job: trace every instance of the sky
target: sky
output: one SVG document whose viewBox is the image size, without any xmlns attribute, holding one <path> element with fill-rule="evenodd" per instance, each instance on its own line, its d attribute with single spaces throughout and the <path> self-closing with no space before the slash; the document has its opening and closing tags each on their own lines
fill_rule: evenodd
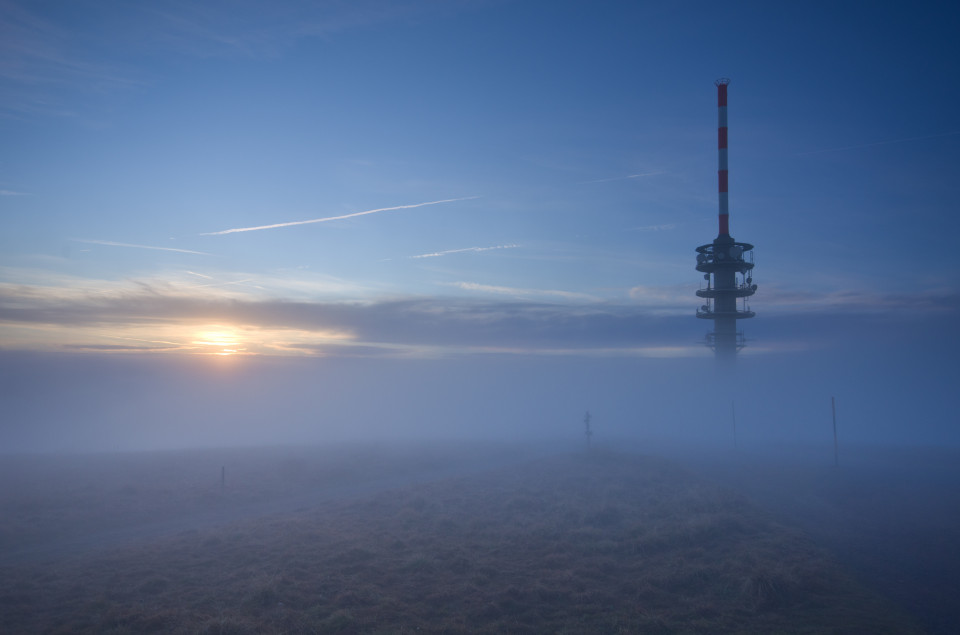
<svg viewBox="0 0 960 635">
<path fill-rule="evenodd" d="M 847 2 L 528 2 L 501 0 L 303 2 L 0 1 L 0 395 L 6 404 L 0 444 L 11 451 L 179 446 L 366 435 L 545 432 L 593 407 L 596 419 L 625 434 L 718 435 L 704 412 L 727 412 L 732 398 L 760 437 L 803 438 L 833 392 L 849 402 L 848 424 L 861 438 L 960 443 L 951 396 L 958 380 L 960 288 L 953 242 L 960 229 L 960 131 L 956 119 L 959 10 L 945 2 L 875 5 Z M 717 236 L 716 87 L 718 77 L 729 77 L 730 229 L 734 238 L 756 245 L 755 294 L 734 384 L 723 384 L 702 341 L 710 325 L 697 319 L 695 248 Z"/>
</svg>

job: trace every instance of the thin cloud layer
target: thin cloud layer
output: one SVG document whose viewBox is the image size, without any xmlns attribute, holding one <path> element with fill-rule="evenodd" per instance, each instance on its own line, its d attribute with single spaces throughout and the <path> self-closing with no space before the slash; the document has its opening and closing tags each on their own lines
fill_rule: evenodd
<svg viewBox="0 0 960 635">
<path fill-rule="evenodd" d="M 504 286 L 482 284 L 473 282 L 460 281 L 445 285 L 468 291 L 476 291 L 489 294 L 510 296 L 515 298 L 548 297 L 561 298 L 567 300 L 587 301 L 594 302 L 600 299 L 587 294 L 562 290 L 521 288 Z"/>
<path fill-rule="evenodd" d="M 121 51 L 132 49 L 138 58 L 153 59 L 175 55 L 191 58 L 275 58 L 305 38 L 327 37 L 401 19 L 435 8 L 415 4 L 363 0 L 347 3 L 310 3 L 278 1 L 266 4 L 254 3 L 199 3 L 176 0 L 162 3 L 92 3 L 80 15 L 70 10 L 70 5 L 32 3 L 21 0 L 5 0 L 0 7 L 0 83 L 6 92 L 0 113 L 17 117 L 84 117 L 86 108 L 76 108 L 78 94 L 85 97 L 124 92 L 152 81 L 154 77 L 131 64 Z"/>
<path fill-rule="evenodd" d="M 632 287 L 629 291 L 629 297 L 639 305 L 661 313 L 681 313 L 689 316 L 697 305 L 699 301 L 688 284 L 666 286 L 640 285 Z"/>
<path fill-rule="evenodd" d="M 763 304 L 767 312 L 838 312 L 853 313 L 862 312 L 915 311 L 919 313 L 940 313 L 960 310 L 960 293 L 950 288 L 924 290 L 914 294 L 882 294 L 855 290 L 814 293 L 808 291 L 781 287 L 771 283 L 764 288 Z"/>
<path fill-rule="evenodd" d="M 205 294 L 184 294 L 147 286 L 105 292 L 87 292 L 7 285 L 0 286 L 0 324 L 9 347 L 24 348 L 46 347 L 55 341 L 55 348 L 121 350 L 124 346 L 157 350 L 206 351 L 198 342 L 241 342 L 249 352 L 269 354 L 322 352 L 326 354 L 354 354 L 363 347 L 367 352 L 436 355 L 471 352 L 514 352 L 555 354 L 559 351 L 596 349 L 599 355 L 618 347 L 642 349 L 675 328 L 662 319 L 628 306 L 605 306 L 592 303 L 550 304 L 526 301 L 482 302 L 474 300 L 411 298 L 370 302 L 296 302 L 267 299 L 243 299 Z"/>
<path fill-rule="evenodd" d="M 553 303 L 515 298 L 505 301 L 445 298 L 407 298 L 366 302 L 299 302 L 221 294 L 210 290 L 195 294 L 141 284 L 105 291 L 0 285 L 0 331 L 7 348 L 116 351 L 139 350 L 188 353 L 353 356 L 390 355 L 435 357 L 454 354 L 493 353 L 538 355 L 585 354 L 601 356 L 702 354 L 696 338 L 707 329 L 695 321 L 689 312 L 679 315 L 656 305 L 657 290 L 644 289 L 645 304 L 618 305 L 586 301 Z M 843 306 L 823 306 L 798 322 L 795 312 L 770 312 L 766 324 L 751 325 L 751 331 L 765 332 L 776 323 L 795 340 L 807 324 L 818 324 L 818 340 L 827 341 L 830 328 L 862 329 L 865 321 L 887 314 L 915 321 L 918 314 L 940 319 L 960 313 L 960 296 L 954 293 L 925 299 L 885 297 Z M 757 350 L 779 350 L 778 335 Z M 672 289 L 659 298 L 664 307 L 675 301 Z"/>
</svg>

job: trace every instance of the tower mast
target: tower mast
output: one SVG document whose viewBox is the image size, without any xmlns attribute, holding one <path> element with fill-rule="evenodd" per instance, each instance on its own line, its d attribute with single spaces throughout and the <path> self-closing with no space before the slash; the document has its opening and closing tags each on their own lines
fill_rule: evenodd
<svg viewBox="0 0 960 635">
<path fill-rule="evenodd" d="M 735 241 L 729 234 L 728 164 L 727 88 L 730 79 L 722 78 L 716 81 L 718 100 L 718 197 L 719 207 L 718 220 L 719 228 L 718 235 L 712 243 L 697 247 L 697 271 L 703 273 L 708 287 L 697 290 L 696 295 L 707 300 L 696 313 L 697 318 L 713 320 L 715 330 L 707 335 L 707 344 L 714 349 L 718 360 L 734 360 L 737 351 L 744 346 L 742 333 L 737 332 L 737 320 L 751 318 L 756 314 L 747 307 L 746 299 L 756 293 L 757 285 L 752 281 L 753 259 L 753 245 Z M 744 307 L 738 308 L 738 301 L 742 299 Z"/>
</svg>

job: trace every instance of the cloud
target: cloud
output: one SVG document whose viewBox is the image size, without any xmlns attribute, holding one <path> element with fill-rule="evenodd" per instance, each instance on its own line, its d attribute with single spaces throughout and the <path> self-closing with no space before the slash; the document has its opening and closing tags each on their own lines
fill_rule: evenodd
<svg viewBox="0 0 960 635">
<path fill-rule="evenodd" d="M 868 312 L 872 313 L 896 311 L 927 313 L 951 312 L 960 310 L 960 293 L 954 288 L 927 289 L 913 294 L 883 294 L 872 292 L 855 290 L 833 291 L 818 293 L 786 287 L 775 284 L 768 284 L 761 288 L 756 297 L 762 299 L 762 305 L 770 312 L 812 312 L 853 313 Z"/>
<path fill-rule="evenodd" d="M 244 279 L 232 281 L 215 282 L 206 284 L 192 285 L 190 288 L 194 289 L 216 287 L 222 287 L 234 285 L 242 285 L 250 283 L 254 281 L 254 278 L 248 278 Z"/>
<path fill-rule="evenodd" d="M 60 92 L 66 90 L 79 94 L 102 94 L 107 91 L 139 84 L 134 73 L 125 68 L 127 61 L 119 58 L 107 59 L 96 53 L 88 45 L 90 41 L 107 42 L 116 37 L 116 29 L 109 31 L 110 19 L 89 19 L 90 11 L 81 18 L 54 5 L 42 7 L 35 3 L 6 1 L 0 10 L 0 84 L 5 94 L 0 110 L 9 116 L 34 115 L 63 117 L 76 116 L 76 112 L 61 105 L 67 101 Z"/>
<path fill-rule="evenodd" d="M 80 243 L 133 248 L 152 250 L 175 252 L 198 255 L 211 256 L 212 254 L 204 252 L 183 249 L 142 245 L 100 240 L 74 239 L 70 239 Z"/>
<path fill-rule="evenodd" d="M 447 286 L 452 286 L 469 291 L 479 291 L 485 293 L 504 295 L 508 295 L 514 297 L 536 297 L 541 296 L 562 298 L 568 300 L 593 301 L 599 301 L 597 297 L 582 293 L 559 290 L 521 288 L 481 284 L 473 282 L 462 282 L 444 283 Z"/>
<path fill-rule="evenodd" d="M 460 198 L 447 199 L 427 202 L 374 209 L 342 215 L 301 221 L 297 221 L 241 228 L 236 228 L 212 232 L 207 232 L 199 235 L 222 235 L 241 232 L 256 231 L 302 225 L 340 220 L 388 211 L 417 208 L 427 206 L 466 200 L 471 200 L 479 197 L 464 197 Z"/>
<path fill-rule="evenodd" d="M 147 352 L 162 351 L 183 350 L 182 346 L 147 346 L 125 345 L 97 344 L 64 344 L 63 349 L 70 351 L 101 352 Z"/>
<path fill-rule="evenodd" d="M 63 3 L 40 3 L 23 0 L 0 1 L 0 88 L 4 95 L 0 117 L 83 117 L 107 95 L 147 84 L 158 69 L 144 70 L 149 64 L 135 68 L 131 60 L 169 59 L 171 54 L 197 58 L 275 58 L 284 54 L 305 38 L 326 38 L 391 22 L 405 24 L 410 17 L 439 9 L 449 10 L 445 4 L 358 0 L 347 3 L 307 3 L 294 1 L 210 3 L 176 0 L 160 3 L 91 3 L 78 13 Z"/>
<path fill-rule="evenodd" d="M 0 190 L 0 196 L 27 196 L 28 194 L 23 192 L 19 192 L 10 190 Z"/>
<path fill-rule="evenodd" d="M 576 355 L 602 357 L 703 355 L 698 341 L 711 326 L 692 317 L 697 299 L 683 288 L 635 287 L 630 294 L 635 304 L 600 303 L 583 294 L 460 283 L 464 289 L 511 296 L 507 299 L 416 297 L 367 301 L 290 301 L 213 288 L 198 290 L 182 285 L 165 285 L 131 281 L 84 289 L 64 279 L 64 287 L 0 283 L 0 339 L 5 349 L 89 351 L 222 354 L 234 351 L 250 354 L 349 357 L 441 357 L 453 355 Z M 952 325 L 960 313 L 960 292 L 945 290 L 912 296 L 829 295 L 819 301 L 804 294 L 771 293 L 757 319 L 748 322 L 754 353 L 788 353 L 795 344 L 830 346 L 869 335 L 871 343 L 897 332 L 938 332 L 942 325 Z M 808 303 L 802 312 L 787 309 L 800 303 Z"/>
<path fill-rule="evenodd" d="M 262 354 L 317 353 L 332 355 L 380 354 L 397 356 L 508 352 L 555 354 L 559 351 L 596 349 L 599 354 L 614 348 L 635 348 L 663 337 L 672 327 L 661 318 L 633 307 L 586 304 L 546 304 L 527 301 L 481 302 L 449 298 L 411 298 L 370 302 L 301 302 L 219 295 L 219 291 L 185 294 L 174 289 L 131 284 L 124 288 L 84 291 L 5 284 L 0 286 L 0 330 L 8 347 L 45 348 L 80 348 L 122 351 L 126 347 L 207 352 L 221 343 Z"/>
<path fill-rule="evenodd" d="M 484 247 L 474 247 L 448 250 L 411 256 L 410 259 L 418 259 L 438 257 L 458 253 L 472 252 L 477 253 L 486 251 L 517 248 L 520 245 L 512 244 L 504 245 Z"/>
<path fill-rule="evenodd" d="M 703 301 L 696 297 L 693 286 L 687 283 L 683 284 L 665 286 L 639 285 L 632 287 L 629 291 L 629 297 L 640 306 L 644 306 L 660 314 L 689 314 Z"/>
</svg>

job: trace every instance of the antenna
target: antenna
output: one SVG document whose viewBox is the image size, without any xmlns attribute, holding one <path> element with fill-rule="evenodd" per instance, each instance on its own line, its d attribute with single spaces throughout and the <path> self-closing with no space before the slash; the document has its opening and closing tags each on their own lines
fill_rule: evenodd
<svg viewBox="0 0 960 635">
<path fill-rule="evenodd" d="M 718 168 L 719 236 L 729 236 L 728 180 L 728 159 L 727 154 L 728 134 L 727 111 L 727 87 L 730 82 L 729 78 L 721 78 L 716 80 L 718 99 Z"/>
<path fill-rule="evenodd" d="M 747 299 L 755 293 L 757 285 L 753 283 L 753 245 L 735 241 L 729 234 L 728 157 L 727 89 L 730 82 L 728 78 L 716 79 L 718 112 L 718 235 L 711 244 L 696 247 L 697 257 L 696 270 L 704 274 L 708 287 L 696 291 L 696 295 L 707 300 L 696 312 L 697 318 L 713 320 L 715 330 L 707 335 L 707 345 L 714 349 L 717 359 L 731 361 L 744 346 L 745 340 L 742 333 L 737 330 L 737 320 L 755 317 L 755 313 L 748 309 Z M 742 301 L 742 308 L 738 308 L 738 300 Z"/>
</svg>

